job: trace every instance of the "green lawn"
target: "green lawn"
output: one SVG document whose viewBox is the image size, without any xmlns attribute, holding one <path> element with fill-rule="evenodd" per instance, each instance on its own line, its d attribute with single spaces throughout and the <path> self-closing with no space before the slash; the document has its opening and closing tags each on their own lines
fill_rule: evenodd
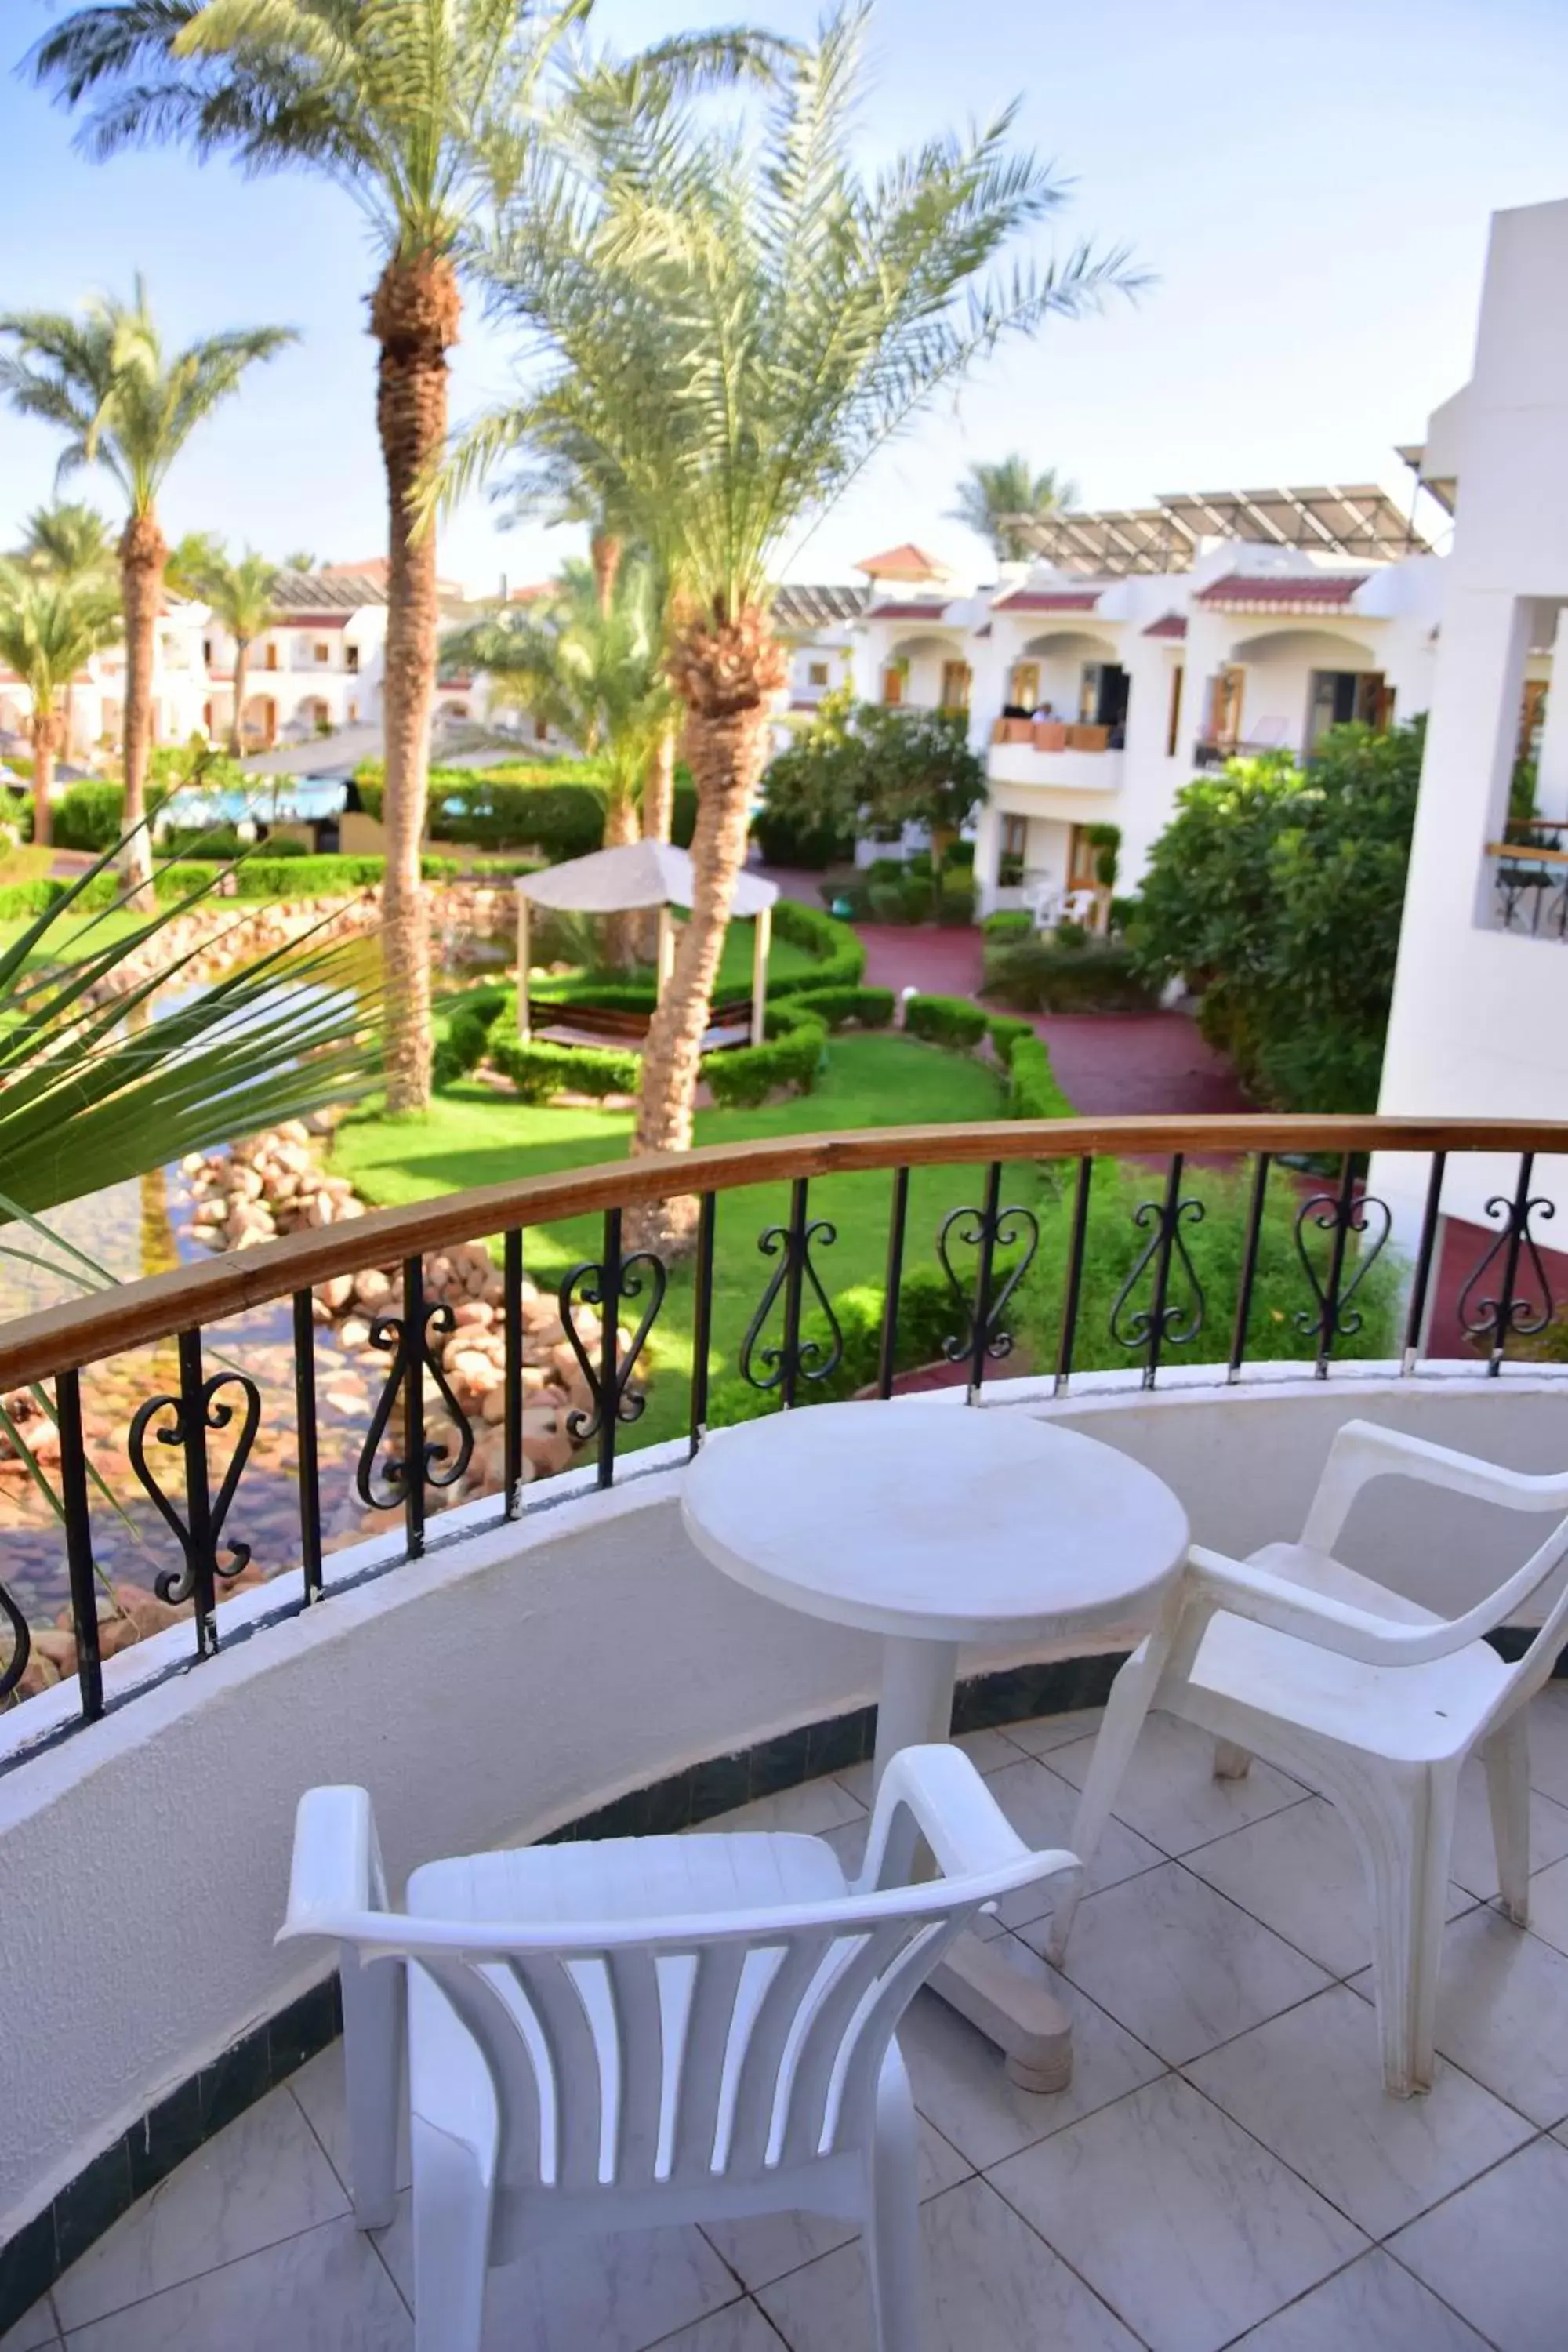
<svg viewBox="0 0 1568 2352">
<path fill-rule="evenodd" d="M 98 917 L 68 917 L 52 926 L 28 961 L 29 966 L 74 961 L 87 954 L 95 954 L 139 929 L 145 919 L 126 908 L 106 910 Z M 18 918 L 0 920 L 0 950 L 11 946 L 25 934 L 36 918 Z"/>
<path fill-rule="evenodd" d="M 438 1097 L 428 1120 L 405 1124 L 362 1115 L 344 1123 L 337 1136 L 333 1165 L 376 1204 L 395 1204 L 473 1186 L 596 1164 L 623 1156 L 631 1124 L 629 1114 L 530 1107 L 470 1083 Z M 1002 1111 L 999 1076 L 981 1063 L 903 1037 L 863 1034 L 832 1039 L 826 1069 L 815 1094 L 747 1111 L 710 1110 L 697 1118 L 698 1143 L 719 1143 L 826 1130 L 989 1118 Z M 741 1341 L 774 1265 L 757 1249 L 759 1234 L 788 1217 L 788 1185 L 779 1182 L 723 1193 L 718 1213 L 711 1380 L 733 1370 Z M 828 1294 L 883 1279 L 891 1178 L 880 1173 L 820 1178 L 811 1185 L 810 1213 L 833 1224 L 836 1240 L 817 1242 L 814 1257 Z M 632 1444 L 676 1435 L 688 1425 L 693 1276 L 689 1263 L 675 1270 L 654 1337 L 649 1401 Z M 931 1258 L 937 1227 L 950 1207 L 979 1199 L 979 1171 L 933 1169 L 914 1171 L 910 1185 L 906 1261 Z M 527 1270 L 543 1286 L 556 1282 L 571 1264 L 599 1255 L 601 1227 L 595 1217 L 529 1231 L 524 1244 Z M 1011 1171 L 1006 1198 L 1032 1201 L 1039 1181 L 1032 1168 Z"/>
</svg>

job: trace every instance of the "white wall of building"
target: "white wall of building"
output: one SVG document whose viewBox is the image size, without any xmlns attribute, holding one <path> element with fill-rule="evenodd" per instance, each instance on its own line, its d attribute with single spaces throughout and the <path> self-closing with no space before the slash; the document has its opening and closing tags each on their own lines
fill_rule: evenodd
<svg viewBox="0 0 1568 2352">
<path fill-rule="evenodd" d="M 1501 930 L 1489 844 L 1502 835 L 1525 676 L 1543 676 L 1568 594 L 1568 201 L 1500 213 L 1493 220 L 1471 383 L 1431 420 L 1426 470 L 1459 479 L 1454 548 L 1445 564 L 1445 602 L 1380 1100 L 1384 1114 L 1549 1118 L 1568 1116 L 1568 943 Z M 1479 1166 L 1467 1156 L 1450 1164 L 1443 1197 L 1444 1214 L 1480 1223 L 1490 1193 L 1513 1188 L 1513 1161 Z M 1568 693 L 1548 704 L 1542 807 L 1568 814 Z M 1568 1244 L 1568 1166 L 1542 1163 L 1531 1189 L 1556 1206 L 1555 1224 L 1536 1226 L 1542 1243 Z M 1421 1204 L 1401 1192 L 1398 1162 L 1376 1168 L 1372 1183 L 1398 1208 L 1406 1234 L 1415 1226 Z"/>
</svg>

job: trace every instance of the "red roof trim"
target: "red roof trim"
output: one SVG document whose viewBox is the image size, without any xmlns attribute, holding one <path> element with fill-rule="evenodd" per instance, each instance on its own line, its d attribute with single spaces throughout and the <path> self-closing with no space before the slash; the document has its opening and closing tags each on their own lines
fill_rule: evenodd
<svg viewBox="0 0 1568 2352">
<path fill-rule="evenodd" d="M 1186 616 L 1172 611 L 1147 626 L 1142 633 L 1147 637 L 1156 638 L 1184 639 L 1188 625 Z"/>
<path fill-rule="evenodd" d="M 348 612 L 339 611 L 314 614 L 291 613 L 278 615 L 268 623 L 269 629 L 288 628 L 310 630 L 345 628 L 355 614 Z"/>
<path fill-rule="evenodd" d="M 1371 575 L 1311 573 L 1298 575 L 1252 575 L 1243 573 L 1228 575 L 1198 592 L 1197 601 L 1205 604 L 1281 605 L 1320 605 L 1341 606 L 1348 604 Z"/>
<path fill-rule="evenodd" d="M 1097 609 L 1102 591 L 1035 591 L 1021 589 L 1010 593 L 994 603 L 993 612 L 1090 612 Z"/>
</svg>

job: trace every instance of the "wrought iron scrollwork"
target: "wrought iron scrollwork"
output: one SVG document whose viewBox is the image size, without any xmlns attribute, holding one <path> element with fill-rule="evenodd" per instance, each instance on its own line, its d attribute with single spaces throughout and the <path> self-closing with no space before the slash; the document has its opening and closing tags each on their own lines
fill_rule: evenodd
<svg viewBox="0 0 1568 2352">
<path fill-rule="evenodd" d="M 127 1452 L 138 1480 L 180 1546 L 183 1567 L 161 1571 L 154 1577 L 154 1591 L 167 1603 L 194 1600 L 203 1654 L 216 1644 L 212 1615 L 216 1580 L 237 1577 L 249 1563 L 252 1548 L 243 1541 L 223 1541 L 223 1531 L 258 1428 L 261 1406 L 258 1386 L 249 1376 L 228 1370 L 203 1378 L 199 1333 L 185 1333 L 180 1339 L 181 1385 L 177 1393 L 162 1393 L 143 1402 L 131 1421 Z M 184 1511 L 164 1489 L 147 1450 L 149 1434 L 162 1446 L 180 1449 L 184 1457 Z M 216 1495 L 210 1490 L 207 1433 L 226 1431 L 235 1425 L 237 1408 L 239 1417 L 227 1465 Z M 238 1408 L 222 1393 L 231 1388 L 240 1391 Z M 220 1549 L 227 1554 L 226 1566 L 218 1557 Z"/>
<path fill-rule="evenodd" d="M 798 1381 L 819 1382 L 830 1377 L 843 1360 L 843 1333 L 812 1258 L 814 1244 L 828 1248 L 837 1242 L 837 1228 L 826 1219 L 809 1220 L 806 1212 L 806 1181 L 803 1178 L 794 1184 L 790 1223 L 768 1228 L 758 1238 L 760 1253 L 778 1260 L 743 1339 L 739 1356 L 739 1370 L 750 1385 L 764 1393 L 780 1390 L 784 1405 L 794 1404 Z M 827 1339 L 802 1336 L 801 1314 L 808 1290 L 827 1328 Z M 784 1330 L 778 1344 L 762 1345 L 763 1335 L 782 1293 L 784 1299 Z"/>
<path fill-rule="evenodd" d="M 1038 1223 L 1034 1212 L 1024 1205 L 998 1206 L 993 1186 L 984 1205 L 960 1206 L 949 1212 L 939 1228 L 935 1250 L 963 1321 L 961 1330 L 944 1339 L 942 1350 L 949 1362 L 1002 1361 L 1013 1351 L 1014 1337 L 1004 1326 L 1003 1318 L 1038 1248 Z M 952 1262 L 952 1244 L 979 1252 L 973 1285 L 966 1286 Z M 1017 1248 L 1022 1244 L 1022 1254 L 1011 1263 L 1000 1285 L 994 1280 L 996 1254 Z"/>
<path fill-rule="evenodd" d="M 1458 1313 L 1460 1327 L 1471 1337 L 1489 1340 L 1490 1370 L 1498 1370 L 1509 1336 L 1531 1337 L 1544 1329 L 1552 1318 L 1555 1305 L 1548 1275 L 1531 1221 L 1537 1214 L 1549 1221 L 1556 1213 L 1552 1201 L 1530 1193 L 1534 1154 L 1521 1154 L 1520 1176 L 1513 1196 L 1495 1195 L 1486 1202 L 1484 1213 L 1489 1222 L 1501 1217 L 1503 1223 L 1467 1279 L 1458 1296 Z M 1476 1296 L 1500 1255 L 1503 1257 L 1501 1286 L 1496 1296 Z M 1529 1268 L 1529 1284 L 1522 1292 L 1518 1286 L 1521 1263 Z"/>
<path fill-rule="evenodd" d="M 4 1703 L 17 1686 L 26 1670 L 31 1655 L 31 1632 L 26 1616 L 4 1583 L 0 1583 L 0 1613 L 9 1624 L 13 1638 L 11 1655 L 0 1674 L 0 1703 Z"/>
<path fill-rule="evenodd" d="M 1312 1194 L 1302 1205 L 1294 1223 L 1295 1245 L 1315 1304 L 1294 1311 L 1297 1329 L 1318 1341 L 1317 1371 L 1324 1377 L 1335 1339 L 1354 1338 L 1363 1328 L 1364 1316 L 1352 1303 L 1387 1243 L 1392 1226 L 1391 1212 L 1384 1202 L 1356 1189 L 1353 1162 L 1347 1153 L 1338 1192 Z M 1307 1244 L 1307 1226 L 1331 1235 L 1326 1279 L 1321 1277 Z M 1348 1283 L 1344 1280 L 1345 1256 L 1352 1236 L 1362 1243 L 1370 1232 L 1376 1237 L 1358 1250 L 1355 1269 Z"/>
<path fill-rule="evenodd" d="M 1163 1199 L 1144 1201 L 1133 1214 L 1134 1226 L 1148 1236 L 1113 1304 L 1108 1324 L 1111 1337 L 1131 1354 L 1144 1354 L 1144 1382 L 1152 1386 L 1164 1347 L 1190 1345 L 1204 1328 L 1205 1297 L 1186 1244 L 1183 1226 L 1203 1223 L 1205 1212 L 1202 1201 L 1181 1195 L 1182 1159 L 1175 1154 Z M 1153 1287 L 1150 1304 L 1134 1307 L 1131 1303 L 1152 1268 Z M 1172 1275 L 1178 1278 L 1178 1292 L 1173 1296 Z"/>
<path fill-rule="evenodd" d="M 408 1506 L 411 1490 L 421 1496 L 425 1486 L 442 1491 L 457 1484 L 469 1465 L 474 1447 L 473 1432 L 456 1398 L 432 1340 L 450 1339 L 457 1328 L 454 1309 L 443 1302 L 426 1308 L 419 1283 L 410 1285 L 405 1268 L 404 1313 L 376 1317 L 371 1327 L 370 1346 L 391 1353 L 392 1360 L 358 1460 L 355 1484 L 360 1498 L 372 1508 L 388 1510 Z M 456 1444 L 424 1436 L 423 1381 L 426 1372 L 432 1380 L 456 1434 Z M 405 1407 L 405 1452 L 390 1455 L 382 1466 L 383 1489 L 376 1489 L 376 1459 L 401 1393 Z M 410 1456 L 418 1455 L 420 1476 L 410 1478 Z"/>
<path fill-rule="evenodd" d="M 631 1375 L 662 1306 L 668 1284 L 667 1266 L 653 1252 L 642 1251 L 623 1258 L 619 1252 L 619 1211 L 611 1211 L 615 1234 L 603 1262 L 584 1261 L 572 1269 L 559 1286 L 558 1303 L 566 1339 L 589 1386 L 592 1409 L 574 1408 L 567 1415 L 568 1433 L 578 1444 L 603 1433 L 608 1424 L 628 1424 L 638 1420 L 647 1404 L 644 1390 L 631 1384 Z M 574 1310 L 580 1305 L 599 1312 L 601 1344 L 597 1364 L 578 1330 Z M 647 1301 L 624 1353 L 619 1349 L 619 1308 L 622 1299 L 639 1300 L 647 1287 Z"/>
</svg>

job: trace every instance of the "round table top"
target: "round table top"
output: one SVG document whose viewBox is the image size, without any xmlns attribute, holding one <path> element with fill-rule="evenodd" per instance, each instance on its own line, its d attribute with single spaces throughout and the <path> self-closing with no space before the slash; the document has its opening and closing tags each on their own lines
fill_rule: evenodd
<svg viewBox="0 0 1568 2352">
<path fill-rule="evenodd" d="M 681 1513 L 691 1539 L 709 1559 L 741 1583 L 798 1612 L 881 1633 L 939 1640 L 1089 1634 L 1145 1625 L 1189 1544 L 1187 1518 L 1174 1494 L 1147 1468 L 1109 1445 L 1035 1418 L 1022 1408 L 975 1408 L 901 1401 L 816 1405 L 710 1433 L 685 1476 Z"/>
</svg>

